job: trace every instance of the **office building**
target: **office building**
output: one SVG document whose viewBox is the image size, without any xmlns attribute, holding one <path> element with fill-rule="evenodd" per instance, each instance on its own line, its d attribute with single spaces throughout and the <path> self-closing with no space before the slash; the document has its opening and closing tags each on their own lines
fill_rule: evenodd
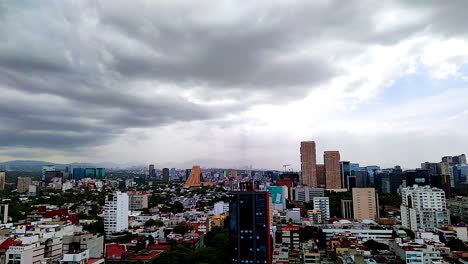
<svg viewBox="0 0 468 264">
<path fill-rule="evenodd" d="M 349 180 L 348 178 L 351 176 L 351 171 L 350 162 L 348 161 L 341 161 L 340 164 L 341 182 L 342 187 L 348 189 L 348 191 L 351 190 L 348 186 Z"/>
<path fill-rule="evenodd" d="M 96 173 L 95 178 L 98 179 L 105 179 L 105 177 L 106 173 L 105 168 L 96 168 L 95 171 Z"/>
<path fill-rule="evenodd" d="M 50 184 L 48 183 L 58 182 L 60 178 L 60 182 L 64 181 L 63 180 L 63 172 L 59 171 L 45 171 L 45 182 L 44 182 L 47 187 Z"/>
<path fill-rule="evenodd" d="M 293 200 L 300 202 L 307 202 L 311 201 L 314 197 L 324 197 L 325 190 L 322 188 L 312 188 L 307 186 L 303 186 L 301 187 L 294 187 L 293 190 Z"/>
<path fill-rule="evenodd" d="M 201 174 L 200 170 L 200 166 L 196 165 L 194 166 L 193 166 L 187 179 L 183 187 L 186 188 L 199 187 L 201 186 L 200 181 Z"/>
<path fill-rule="evenodd" d="M 316 146 L 314 141 L 302 141 L 300 148 L 301 162 L 302 182 L 303 184 L 313 188 L 317 187 L 316 163 Z"/>
<path fill-rule="evenodd" d="M 454 165 L 456 165 L 455 164 L 447 162 L 441 162 L 437 164 L 437 168 L 438 174 L 445 175 L 449 175 L 450 173 L 450 167 Z"/>
<path fill-rule="evenodd" d="M 402 204 L 401 205 L 401 219 L 403 227 L 408 228 L 414 231 L 419 230 L 433 231 L 434 227 L 446 227 L 449 223 L 449 215 L 446 203 L 445 194 L 442 189 L 432 188 L 429 186 L 419 186 L 415 185 L 411 187 L 405 187 L 401 189 Z"/>
<path fill-rule="evenodd" d="M 354 219 L 353 205 L 353 201 L 351 200 L 343 200 L 345 199 L 341 200 L 341 208 L 342 218 L 347 219 Z"/>
<path fill-rule="evenodd" d="M 326 180 L 325 169 L 325 165 L 323 164 L 317 164 L 316 167 L 317 182 L 317 186 L 320 188 L 325 188 L 326 186 Z"/>
<path fill-rule="evenodd" d="M 84 178 L 85 178 L 85 172 L 84 168 L 74 168 L 72 169 L 73 179 L 77 181 L 78 181 Z"/>
<path fill-rule="evenodd" d="M 129 191 L 127 193 L 129 201 L 129 210 L 140 210 L 146 208 L 148 208 L 148 200 L 149 196 L 148 192 L 144 191 Z"/>
<path fill-rule="evenodd" d="M 0 190 L 5 190 L 6 174 L 6 172 L 4 171 L 0 171 Z"/>
<path fill-rule="evenodd" d="M 148 175 L 150 179 L 155 179 L 157 177 L 156 173 L 155 166 L 154 164 L 150 164 L 149 166 Z"/>
<path fill-rule="evenodd" d="M 354 219 L 362 221 L 363 220 L 377 220 L 379 215 L 378 206 L 378 199 L 374 188 L 352 188 L 353 206 L 353 211 Z"/>
<path fill-rule="evenodd" d="M 28 191 L 29 189 L 29 185 L 31 185 L 32 181 L 30 177 L 18 177 L 17 180 L 17 191 L 20 193 L 24 193 Z"/>
<path fill-rule="evenodd" d="M 169 182 L 169 177 L 170 175 L 169 168 L 163 168 L 162 173 L 162 178 L 164 182 Z"/>
<path fill-rule="evenodd" d="M 116 192 L 113 197 L 107 200 L 105 205 L 104 216 L 104 228 L 106 234 L 110 234 L 124 231 L 128 229 L 129 204 L 129 198 L 126 193 Z"/>
<path fill-rule="evenodd" d="M 229 193 L 230 206 L 229 210 L 230 222 L 230 263 L 244 264 L 245 263 L 264 263 L 271 264 L 271 258 L 270 217 L 269 197 L 268 192 L 242 191 Z"/>
<path fill-rule="evenodd" d="M 421 169 L 426 170 L 428 171 L 429 175 L 433 175 L 440 174 L 439 169 L 438 171 L 439 165 L 438 163 L 428 162 L 423 162 L 425 163 L 421 163 Z"/>
<path fill-rule="evenodd" d="M 374 187 L 375 183 L 375 175 L 379 173 L 380 171 L 380 167 L 378 166 L 367 166 L 359 169 L 361 169 L 367 171 L 368 177 L 368 182 L 366 187 Z"/>
<path fill-rule="evenodd" d="M 8 204 L 0 204 L 0 223 L 3 224 L 7 223 L 8 221 Z"/>
<path fill-rule="evenodd" d="M 170 179 L 172 180 L 176 180 L 177 176 L 176 174 L 176 170 L 175 168 L 171 168 L 170 171 Z"/>
<path fill-rule="evenodd" d="M 321 216 L 322 220 L 324 223 L 328 223 L 330 219 L 330 218 L 329 197 L 313 197 L 313 209 L 318 210 L 321 212 Z"/>
<path fill-rule="evenodd" d="M 325 176 L 326 174 L 326 189 L 341 189 L 342 187 L 341 183 L 340 160 L 340 155 L 338 151 L 325 151 L 324 154 Z"/>
<path fill-rule="evenodd" d="M 417 169 L 415 170 L 407 170 L 403 172 L 404 183 L 406 187 L 407 186 L 420 185 L 418 186 L 430 185 L 430 182 L 429 173 L 427 170 Z"/>
<path fill-rule="evenodd" d="M 46 166 L 42 166 L 42 180 L 43 182 L 46 181 L 45 176 L 46 172 L 49 171 L 56 171 L 56 169 L 54 165 L 44 165 Z"/>
</svg>

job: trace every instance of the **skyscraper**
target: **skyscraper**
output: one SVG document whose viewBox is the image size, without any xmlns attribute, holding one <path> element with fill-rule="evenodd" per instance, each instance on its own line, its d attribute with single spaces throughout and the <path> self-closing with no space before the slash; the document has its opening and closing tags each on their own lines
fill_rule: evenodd
<svg viewBox="0 0 468 264">
<path fill-rule="evenodd" d="M 350 162 L 348 161 L 341 161 L 340 164 L 341 180 L 341 184 L 343 188 L 348 188 L 348 179 L 351 175 L 351 171 Z M 350 190 L 349 188 L 348 190 Z"/>
<path fill-rule="evenodd" d="M 113 197 L 107 200 L 105 205 L 104 218 L 104 228 L 106 234 L 110 234 L 124 231 L 128 229 L 129 204 L 129 198 L 126 193 L 116 192 Z"/>
<path fill-rule="evenodd" d="M 5 188 L 6 176 L 6 172 L 4 171 L 0 171 L 0 190 L 4 190 Z"/>
<path fill-rule="evenodd" d="M 149 170 L 148 172 L 149 178 L 154 179 L 156 178 L 156 173 L 155 166 L 154 164 L 150 164 L 149 166 Z"/>
<path fill-rule="evenodd" d="M 187 179 L 183 187 L 186 188 L 196 187 L 200 187 L 200 177 L 201 173 L 200 170 L 200 166 L 196 165 L 194 166 L 193 166 Z"/>
<path fill-rule="evenodd" d="M 321 188 L 325 188 L 326 184 L 325 166 L 324 164 L 317 164 L 316 167 L 317 182 L 317 186 Z"/>
<path fill-rule="evenodd" d="M 77 181 L 82 179 L 85 178 L 85 170 L 82 168 L 73 168 L 73 179 Z"/>
<path fill-rule="evenodd" d="M 162 173 L 164 183 L 165 182 L 169 182 L 169 168 L 163 168 Z"/>
<path fill-rule="evenodd" d="M 361 220 L 359 221 L 366 220 L 377 220 L 379 214 L 378 207 L 378 199 L 374 188 L 352 188 L 353 205 L 353 209 L 354 219 Z"/>
<path fill-rule="evenodd" d="M 329 189 L 341 189 L 342 187 L 341 183 L 340 162 L 340 156 L 339 151 L 325 151 L 324 154 L 324 159 L 326 182 L 326 188 Z"/>
<path fill-rule="evenodd" d="M 301 160 L 302 183 L 310 187 L 317 187 L 316 161 L 316 148 L 315 141 L 303 141 L 300 148 Z"/>
<path fill-rule="evenodd" d="M 105 168 L 96 168 L 95 173 L 96 171 L 96 179 L 104 179 L 106 174 Z"/>
<path fill-rule="evenodd" d="M 56 171 L 56 169 L 54 165 L 44 165 L 46 166 L 42 166 L 42 181 L 45 181 L 45 173 L 48 171 Z"/>
<path fill-rule="evenodd" d="M 230 246 L 231 250 L 230 259 L 230 263 L 244 264 L 245 263 L 262 263 L 271 264 L 270 225 L 270 205 L 268 192 L 261 191 L 239 191 L 235 192 L 231 192 L 229 196 L 230 202 L 229 210 L 230 222 Z"/>
</svg>

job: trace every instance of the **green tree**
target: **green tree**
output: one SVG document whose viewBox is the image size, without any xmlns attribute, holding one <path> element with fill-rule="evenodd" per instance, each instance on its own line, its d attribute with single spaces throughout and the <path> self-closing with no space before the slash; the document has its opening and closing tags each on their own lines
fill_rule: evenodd
<svg viewBox="0 0 468 264">
<path fill-rule="evenodd" d="M 178 213 L 180 213 L 184 211 L 184 207 L 182 203 L 178 201 L 175 201 L 171 206 L 171 212 L 175 214 Z"/>
<path fill-rule="evenodd" d="M 370 249 L 371 251 L 382 250 L 387 250 L 389 249 L 388 245 L 381 243 L 378 242 L 374 240 L 369 240 L 365 242 L 364 241 L 364 245 Z"/>
<path fill-rule="evenodd" d="M 447 242 L 447 246 L 453 251 L 465 251 L 467 250 L 467 246 L 464 243 L 464 242 L 459 239 L 455 238 Z"/>
<path fill-rule="evenodd" d="M 192 226 L 191 226 L 185 222 L 182 222 L 178 224 L 173 228 L 173 231 L 174 233 L 184 235 L 192 229 Z"/>
</svg>

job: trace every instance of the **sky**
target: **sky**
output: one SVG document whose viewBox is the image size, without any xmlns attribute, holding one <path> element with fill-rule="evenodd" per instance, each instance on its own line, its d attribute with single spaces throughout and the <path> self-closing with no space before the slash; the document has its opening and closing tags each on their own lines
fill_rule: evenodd
<svg viewBox="0 0 468 264">
<path fill-rule="evenodd" d="M 342 159 L 366 165 L 417 167 L 424 161 L 439 161 L 441 156 L 468 153 L 468 28 L 468 1 L 397 1 L 335 0 L 299 1 L 149 0 L 119 1 L 79 0 L 31 1 L 0 1 L 0 161 L 30 159 L 54 162 L 111 162 L 119 164 L 155 164 L 159 166 L 186 166 L 197 163 L 203 167 L 236 167 L 251 165 L 256 168 L 281 169 L 283 164 L 292 164 L 292 169 L 300 170 L 299 141 L 314 140 L 317 145 L 317 161 L 322 163 L 324 150 L 339 150 Z"/>
</svg>

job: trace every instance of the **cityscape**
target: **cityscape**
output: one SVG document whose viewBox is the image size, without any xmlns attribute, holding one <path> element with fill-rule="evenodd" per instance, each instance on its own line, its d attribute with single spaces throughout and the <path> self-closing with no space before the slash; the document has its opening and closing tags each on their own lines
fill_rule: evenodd
<svg viewBox="0 0 468 264">
<path fill-rule="evenodd" d="M 149 164 L 146 168 L 112 169 L 66 165 L 59 170 L 58 165 L 35 162 L 35 168 L 16 165 L 15 170 L 10 170 L 8 162 L 2 164 L 6 169 L 0 173 L 1 204 L 0 215 L 2 235 L 0 257 L 7 263 L 253 263 L 456 263 L 468 256 L 468 227 L 465 223 L 468 219 L 468 167 L 465 154 L 444 156 L 438 161 L 422 161 L 419 168 L 403 170 L 399 165 L 387 169 L 376 165 L 367 166 L 351 161 L 342 161 L 338 150 L 323 152 L 324 164 L 317 164 L 316 141 L 301 141 L 297 149 L 301 162 L 301 171 L 292 171 L 287 163 L 282 170 L 205 168 L 195 164 L 192 168 L 158 168 L 157 163 Z"/>
<path fill-rule="evenodd" d="M 401 0 L 260 0 L 252 1 L 230 0 L 18 0 L 0 2 L 0 264 L 407 264 L 468 264 L 468 4 L 468 0 L 433 1 Z"/>
</svg>

